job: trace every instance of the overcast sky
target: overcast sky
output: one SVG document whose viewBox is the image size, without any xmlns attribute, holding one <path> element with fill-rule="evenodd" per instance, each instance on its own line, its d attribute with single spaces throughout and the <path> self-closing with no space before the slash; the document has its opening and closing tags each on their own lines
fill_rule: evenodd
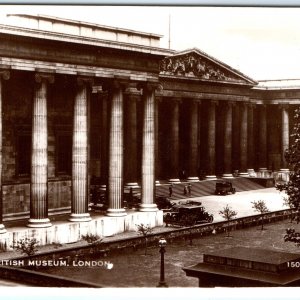
<svg viewBox="0 0 300 300">
<path fill-rule="evenodd" d="M 113 26 L 160 34 L 164 35 L 161 41 L 161 47 L 168 48 L 168 33 L 169 15 L 171 15 L 171 49 L 180 50 L 196 47 L 237 69 L 256 80 L 267 79 L 300 79 L 300 8 L 261 8 L 213 7 L 119 7 L 115 6 L 107 7 L 100 6 L 96 7 L 90 6 L 81 7 L 73 6 L 1 6 L 1 15 L 8 13 L 22 13 L 43 14 Z"/>
</svg>

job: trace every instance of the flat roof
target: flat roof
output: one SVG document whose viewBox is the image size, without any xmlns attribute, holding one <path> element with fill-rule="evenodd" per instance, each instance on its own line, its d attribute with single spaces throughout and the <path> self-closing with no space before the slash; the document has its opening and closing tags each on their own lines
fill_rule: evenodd
<svg viewBox="0 0 300 300">
<path fill-rule="evenodd" d="M 300 79 L 278 79 L 274 80 L 258 80 L 258 86 L 255 87 L 258 89 L 271 90 L 290 89 L 299 89 L 300 87 Z"/>
<path fill-rule="evenodd" d="M 34 15 L 28 14 L 7 14 L 7 17 L 20 17 L 28 19 L 42 20 L 47 21 L 53 22 L 62 23 L 73 25 L 80 25 L 92 28 L 105 29 L 105 30 L 132 34 L 137 35 L 145 36 L 157 39 L 159 39 L 164 36 L 162 35 L 151 33 L 149 33 L 122 28 L 103 25 L 102 25 L 95 23 L 88 22 L 69 19 L 61 18 L 56 17 L 52 16 L 38 14 Z"/>
</svg>

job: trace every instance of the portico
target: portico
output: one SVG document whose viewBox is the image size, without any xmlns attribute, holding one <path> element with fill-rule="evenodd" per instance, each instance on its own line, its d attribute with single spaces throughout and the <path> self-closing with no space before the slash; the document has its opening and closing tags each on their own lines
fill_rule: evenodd
<svg viewBox="0 0 300 300">
<path fill-rule="evenodd" d="M 102 219 L 113 235 L 125 228 L 132 230 L 133 222 L 140 220 L 153 226 L 162 225 L 162 213 L 158 211 L 155 202 L 155 182 L 196 182 L 204 179 L 231 178 L 235 175 L 246 176 L 256 171 L 263 176 L 269 171 L 287 170 L 284 152 L 289 147 L 293 108 L 300 102 L 300 88 L 284 94 L 277 88 L 270 89 L 196 48 L 180 52 L 159 48 L 159 35 L 145 33 L 43 16 L 15 15 L 17 19 L 30 19 L 34 28 L 16 27 L 9 25 L 1 25 L 0 32 L 2 47 L 0 53 L 0 112 L 0 170 L 2 174 L 0 188 L 0 232 L 5 233 L 5 220 L 27 219 L 28 231 L 38 229 L 46 232 L 52 228 L 51 217 L 57 214 L 67 214 L 71 230 L 81 226 L 98 226 L 90 209 L 90 185 L 101 186 L 106 198 L 106 208 Z M 138 211 L 129 211 L 124 204 L 124 190 L 138 187 L 141 191 L 141 201 Z M 50 27 L 45 34 L 45 25 Z"/>
</svg>

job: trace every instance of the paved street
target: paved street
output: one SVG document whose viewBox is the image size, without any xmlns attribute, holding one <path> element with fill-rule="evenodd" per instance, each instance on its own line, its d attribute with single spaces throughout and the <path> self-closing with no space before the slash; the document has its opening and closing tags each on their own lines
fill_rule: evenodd
<svg viewBox="0 0 300 300">
<path fill-rule="evenodd" d="M 279 192 L 276 188 L 268 188 L 264 189 L 249 191 L 239 192 L 233 195 L 221 196 L 214 196 L 216 195 L 180 200 L 175 200 L 176 203 L 182 202 L 187 200 L 200 201 L 204 206 L 208 212 L 214 215 L 214 221 L 223 221 L 224 219 L 219 215 L 219 211 L 228 204 L 230 207 L 238 213 L 236 217 L 241 217 L 253 215 L 259 213 L 254 211 L 251 202 L 260 200 L 264 200 L 268 209 L 271 211 L 286 209 L 287 207 L 283 205 L 283 199 L 285 195 L 283 192 Z"/>
</svg>

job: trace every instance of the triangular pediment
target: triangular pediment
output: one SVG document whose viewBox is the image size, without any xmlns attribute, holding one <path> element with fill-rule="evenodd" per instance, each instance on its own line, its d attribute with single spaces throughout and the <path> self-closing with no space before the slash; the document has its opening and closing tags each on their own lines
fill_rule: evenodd
<svg viewBox="0 0 300 300">
<path fill-rule="evenodd" d="M 194 48 L 180 52 L 178 52 L 171 56 L 169 56 L 163 59 L 160 64 L 160 74 L 174 76 L 184 78 L 193 78 L 208 81 L 212 81 L 232 83 L 241 84 L 252 85 L 252 86 L 257 84 L 257 82 L 245 75 L 222 62 L 212 57 L 198 49 Z"/>
</svg>

